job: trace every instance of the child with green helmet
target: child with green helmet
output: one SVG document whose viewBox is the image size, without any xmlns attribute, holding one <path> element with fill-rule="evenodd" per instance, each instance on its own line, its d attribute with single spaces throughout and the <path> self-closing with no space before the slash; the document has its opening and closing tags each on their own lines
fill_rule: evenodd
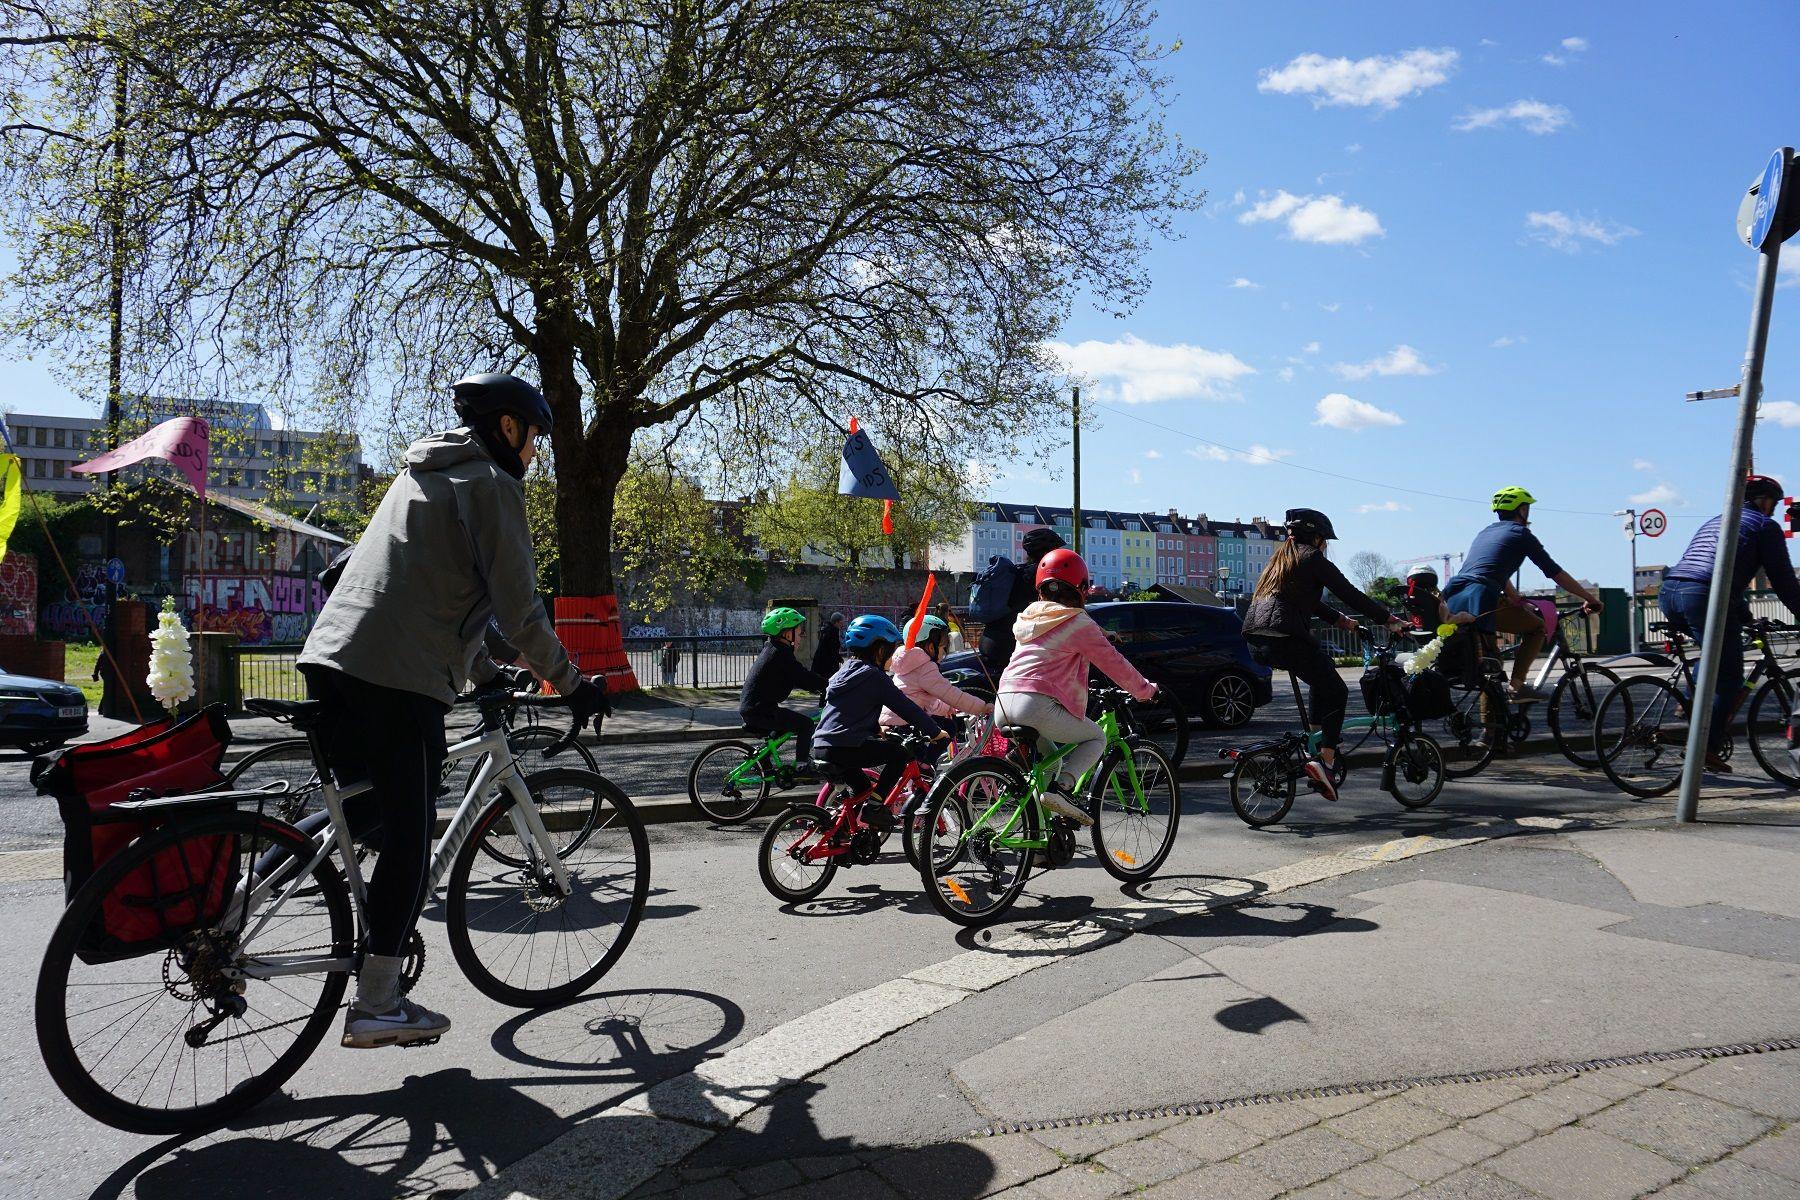
<svg viewBox="0 0 1800 1200">
<path fill-rule="evenodd" d="M 740 694 L 739 715 L 746 727 L 758 734 L 789 733 L 794 736 L 796 757 L 801 771 L 811 770 L 811 743 L 814 725 L 811 719 L 782 705 L 796 688 L 823 694 L 827 682 L 801 664 L 794 650 L 805 616 L 791 607 L 779 607 L 766 612 L 759 626 L 767 640 L 750 668 Z"/>
</svg>

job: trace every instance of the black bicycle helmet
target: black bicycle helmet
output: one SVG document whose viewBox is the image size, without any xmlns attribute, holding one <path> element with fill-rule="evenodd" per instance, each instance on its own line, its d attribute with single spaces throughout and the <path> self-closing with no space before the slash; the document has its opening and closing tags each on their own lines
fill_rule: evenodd
<svg viewBox="0 0 1800 1200">
<path fill-rule="evenodd" d="M 1752 474 L 1747 477 L 1744 494 L 1747 502 L 1759 499 L 1770 499 L 1778 501 L 1785 499 L 1785 492 L 1780 482 L 1771 477 Z"/>
<path fill-rule="evenodd" d="M 1328 517 L 1318 510 L 1309 508 L 1288 509 L 1283 520 L 1290 535 L 1302 538 L 1322 537 L 1327 540 L 1336 540 L 1335 531 Z"/>
<path fill-rule="evenodd" d="M 465 377 L 452 385 L 455 409 L 459 418 L 473 425 L 507 413 L 547 435 L 553 428 L 553 416 L 548 403 L 537 388 L 510 374 L 489 372 Z"/>
</svg>

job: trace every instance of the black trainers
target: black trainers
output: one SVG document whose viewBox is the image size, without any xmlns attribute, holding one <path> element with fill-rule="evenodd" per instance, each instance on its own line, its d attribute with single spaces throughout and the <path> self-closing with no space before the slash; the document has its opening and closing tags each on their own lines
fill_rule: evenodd
<svg viewBox="0 0 1800 1200">
<path fill-rule="evenodd" d="M 451 1022 L 446 1016 L 434 1012 L 402 996 L 390 1012 L 377 1014 L 368 1013 L 353 1004 L 347 1009 L 341 1044 L 349 1048 L 366 1049 L 437 1041 L 450 1028 Z"/>
<path fill-rule="evenodd" d="M 894 817 L 887 805 L 876 799 L 868 799 L 862 805 L 860 814 L 864 823 L 876 831 L 885 833 L 892 829 L 894 824 Z"/>
<path fill-rule="evenodd" d="M 1051 783 L 1041 796 L 1043 804 L 1053 812 L 1081 826 L 1092 826 L 1095 820 L 1077 801 L 1073 795 L 1061 783 Z"/>
</svg>

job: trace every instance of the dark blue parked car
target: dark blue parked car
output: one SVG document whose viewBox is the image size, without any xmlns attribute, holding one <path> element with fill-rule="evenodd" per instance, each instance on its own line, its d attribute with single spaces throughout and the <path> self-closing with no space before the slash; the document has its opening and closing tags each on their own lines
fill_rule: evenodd
<svg viewBox="0 0 1800 1200">
<path fill-rule="evenodd" d="M 1170 601 L 1097 602 L 1086 609 L 1144 676 L 1176 693 L 1192 716 L 1218 728 L 1237 728 L 1249 722 L 1256 709 L 1272 699 L 1271 672 L 1251 659 L 1236 609 Z M 947 656 L 942 665 L 944 670 L 968 669 L 981 672 L 974 653 Z"/>
<path fill-rule="evenodd" d="M 88 710 L 86 698 L 78 688 L 61 682 L 13 674 L 0 668 L 0 747 L 25 749 L 34 754 L 42 753 L 88 733 Z"/>
</svg>

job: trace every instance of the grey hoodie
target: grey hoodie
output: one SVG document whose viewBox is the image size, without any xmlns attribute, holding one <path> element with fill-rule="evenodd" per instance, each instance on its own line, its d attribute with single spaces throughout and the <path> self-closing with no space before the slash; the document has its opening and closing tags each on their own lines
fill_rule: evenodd
<svg viewBox="0 0 1800 1200">
<path fill-rule="evenodd" d="M 297 662 L 327 666 L 376 685 L 418 693 L 450 705 L 468 679 L 491 614 L 527 664 L 565 695 L 581 680 L 547 619 L 537 595 L 534 561 L 521 484 L 499 468 L 475 433 L 461 428 L 423 438 L 408 449 L 405 468 L 394 480 L 359 541 Z"/>
</svg>

